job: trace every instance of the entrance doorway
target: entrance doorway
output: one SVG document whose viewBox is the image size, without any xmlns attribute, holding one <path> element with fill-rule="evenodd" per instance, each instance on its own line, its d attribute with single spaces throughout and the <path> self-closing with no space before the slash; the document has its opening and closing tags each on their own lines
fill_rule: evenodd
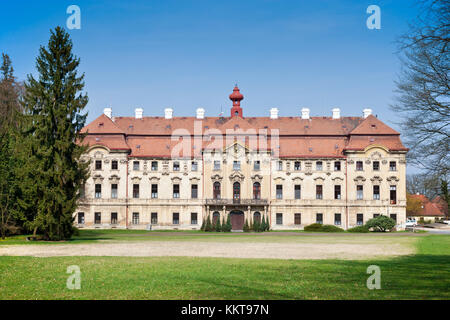
<svg viewBox="0 0 450 320">
<path fill-rule="evenodd" d="M 244 222 L 244 213 L 241 211 L 232 211 L 230 214 L 230 219 L 232 227 L 232 230 L 243 230 Z"/>
</svg>

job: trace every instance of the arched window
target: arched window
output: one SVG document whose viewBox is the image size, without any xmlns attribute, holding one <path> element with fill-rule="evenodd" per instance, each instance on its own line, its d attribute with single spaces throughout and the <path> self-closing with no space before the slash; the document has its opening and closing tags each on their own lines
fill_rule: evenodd
<svg viewBox="0 0 450 320">
<path fill-rule="evenodd" d="M 220 199 L 221 189 L 220 183 L 218 182 L 214 182 L 213 187 L 213 198 L 216 199 Z"/>
<path fill-rule="evenodd" d="M 235 182 L 233 185 L 233 200 L 235 201 L 239 201 L 240 199 L 240 184 L 239 182 Z"/>
<path fill-rule="evenodd" d="M 213 219 L 212 223 L 215 225 L 218 219 L 220 219 L 220 213 L 216 211 L 213 213 L 213 217 L 212 221 Z"/>
<path fill-rule="evenodd" d="M 257 222 L 255 221 L 261 222 L 261 216 L 260 212 L 255 212 L 253 215 L 253 223 Z"/>
<path fill-rule="evenodd" d="M 260 199 L 261 197 L 261 186 L 259 182 L 255 182 L 253 185 L 253 198 L 256 199 Z"/>
</svg>

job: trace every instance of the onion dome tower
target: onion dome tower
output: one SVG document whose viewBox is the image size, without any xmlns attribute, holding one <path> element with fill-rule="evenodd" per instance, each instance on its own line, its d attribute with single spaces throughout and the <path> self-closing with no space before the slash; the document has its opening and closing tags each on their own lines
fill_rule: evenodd
<svg viewBox="0 0 450 320">
<path fill-rule="evenodd" d="M 230 94 L 229 98 L 232 102 L 231 115 L 231 117 L 238 116 L 242 118 L 243 118 L 243 111 L 241 107 L 240 106 L 240 101 L 244 99 L 244 96 L 241 94 L 237 85 L 236 84 L 234 88 L 232 94 Z"/>
</svg>

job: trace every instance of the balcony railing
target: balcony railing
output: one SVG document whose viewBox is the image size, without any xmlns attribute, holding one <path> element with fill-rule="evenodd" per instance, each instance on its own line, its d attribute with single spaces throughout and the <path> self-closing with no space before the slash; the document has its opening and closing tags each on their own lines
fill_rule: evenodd
<svg viewBox="0 0 450 320">
<path fill-rule="evenodd" d="M 266 199 L 206 199 L 206 204 L 209 205 L 268 205 L 268 200 Z"/>
</svg>

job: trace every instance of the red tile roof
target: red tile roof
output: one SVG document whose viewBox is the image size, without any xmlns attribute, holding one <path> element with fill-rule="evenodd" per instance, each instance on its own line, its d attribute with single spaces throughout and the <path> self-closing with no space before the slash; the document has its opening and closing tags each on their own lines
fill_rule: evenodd
<svg viewBox="0 0 450 320">
<path fill-rule="evenodd" d="M 425 195 L 420 194 L 416 195 L 411 195 L 411 197 L 418 199 L 422 202 L 422 209 L 418 216 L 437 216 L 435 217 L 443 216 L 446 214 L 445 213 L 442 206 L 434 201 L 430 201 Z"/>
</svg>

